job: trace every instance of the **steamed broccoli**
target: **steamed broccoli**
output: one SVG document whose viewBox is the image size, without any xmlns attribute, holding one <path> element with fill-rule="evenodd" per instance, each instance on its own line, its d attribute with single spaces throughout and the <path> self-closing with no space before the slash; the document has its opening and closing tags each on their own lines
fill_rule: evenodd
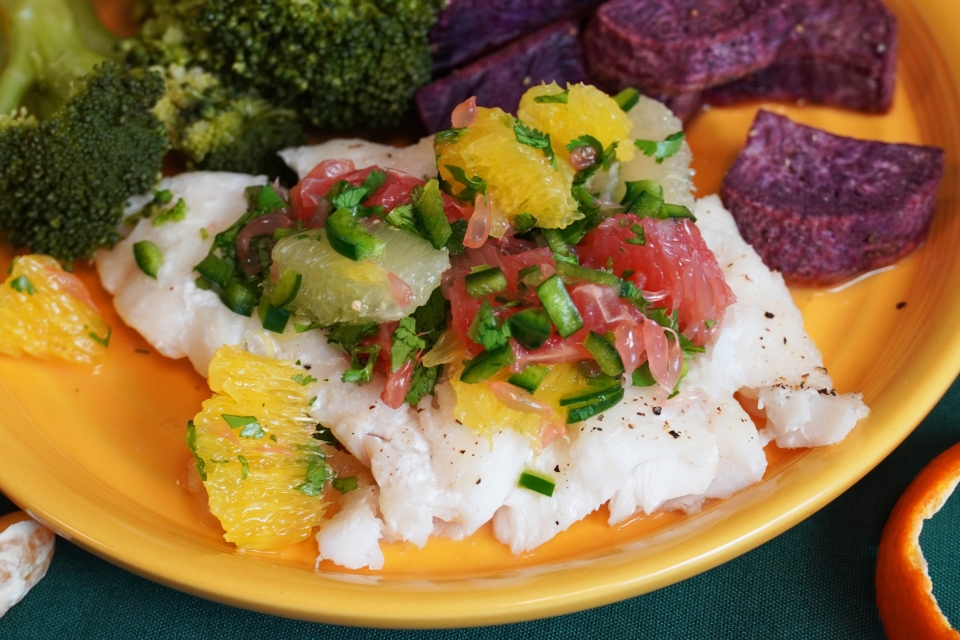
<svg viewBox="0 0 960 640">
<path fill-rule="evenodd" d="M 225 83 L 238 90 L 255 89 L 271 103 L 296 110 L 316 126 L 327 128 L 376 127 L 393 126 L 408 109 L 414 90 L 430 80 L 430 54 L 427 34 L 444 0 L 153 0 L 152 15 L 139 36 L 125 44 L 131 60 L 139 64 L 165 64 L 198 65 L 222 78 Z"/>
<path fill-rule="evenodd" d="M 190 167 L 279 175 L 282 167 L 275 151 L 304 141 L 304 133 L 293 111 L 274 108 L 254 94 L 225 89 L 214 75 L 173 67 L 142 68 L 114 62 L 116 39 L 100 24 L 87 0 L 0 0 L 0 55 L 5 63 L 0 72 L 0 227 L 9 242 L 68 261 L 92 255 L 95 250 L 116 240 L 115 228 L 129 197 L 148 191 L 159 178 L 163 157 L 169 146 L 184 152 Z"/>
<path fill-rule="evenodd" d="M 224 87 L 217 77 L 197 67 L 187 69 L 175 63 L 164 68 L 153 67 L 165 75 L 166 91 L 154 111 L 170 132 L 172 147 L 184 153 L 189 168 L 269 175 L 274 178 L 289 171 L 276 153 L 279 149 L 304 144 L 307 138 L 294 110 L 276 108 L 254 94 L 244 94 Z"/>
<path fill-rule="evenodd" d="M 51 118 L 39 122 L 22 112 L 0 117 L 0 226 L 10 243 L 69 262 L 82 257 L 90 257 L 98 247 L 111 244 L 117 239 L 116 229 L 128 197 L 149 190 L 159 178 L 162 160 L 168 144 L 166 132 L 151 110 L 164 90 L 160 75 L 143 70 L 129 70 L 108 61 L 99 65 L 81 81 L 75 93 Z"/>
</svg>

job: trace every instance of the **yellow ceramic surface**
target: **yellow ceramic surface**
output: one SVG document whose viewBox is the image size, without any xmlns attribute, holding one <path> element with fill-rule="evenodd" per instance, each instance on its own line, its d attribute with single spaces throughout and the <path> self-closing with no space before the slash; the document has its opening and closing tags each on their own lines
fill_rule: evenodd
<svg viewBox="0 0 960 640">
<path fill-rule="evenodd" d="M 29 359 L 0 358 L 0 486 L 12 499 L 62 535 L 117 564 L 165 584 L 218 601 L 279 615 L 344 624 L 408 627 L 432 627 L 489 624 L 555 615 L 605 604 L 669 585 L 744 553 L 812 514 L 863 476 L 904 439 L 943 394 L 960 368 L 960 237 L 958 162 L 960 147 L 960 39 L 960 15 L 955 0 L 887 0 L 901 18 L 901 70 L 894 112 L 882 117 L 821 108 L 774 107 L 802 121 L 863 138 L 935 144 L 947 149 L 947 169 L 929 242 L 893 269 L 836 292 L 798 288 L 795 297 L 840 391 L 861 390 L 873 413 L 841 444 L 828 448 L 788 452 L 769 448 L 770 467 L 762 482 L 727 500 L 709 503 L 699 515 L 658 514 L 610 529 L 601 510 L 532 553 L 515 558 L 484 528 L 466 541 L 431 540 L 423 550 L 404 544 L 385 545 L 386 564 L 382 573 L 352 572 L 323 564 L 314 572 L 315 543 L 309 541 L 275 554 L 241 554 L 223 541 L 218 526 L 184 487 L 190 455 L 183 442 L 185 424 L 208 394 L 206 384 L 186 363 L 164 360 L 117 318 L 90 270 L 80 270 L 115 331 L 106 361 L 95 369 Z M 690 129 L 700 193 L 714 193 L 743 140 L 757 106 L 711 110 Z M 0 270 L 9 263 L 10 252 L 0 254 Z"/>
</svg>

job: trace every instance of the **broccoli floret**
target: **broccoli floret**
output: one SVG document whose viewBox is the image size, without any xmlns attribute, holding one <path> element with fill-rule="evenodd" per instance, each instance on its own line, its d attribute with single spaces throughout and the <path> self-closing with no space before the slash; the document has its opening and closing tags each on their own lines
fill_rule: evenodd
<svg viewBox="0 0 960 640">
<path fill-rule="evenodd" d="M 305 144 L 306 136 L 296 113 L 288 109 L 277 109 L 253 94 L 241 94 L 223 87 L 218 78 L 197 67 L 187 69 L 178 65 L 170 65 L 165 69 L 159 68 L 166 76 L 166 92 L 155 111 L 170 133 L 173 147 L 183 152 L 187 160 L 188 168 L 258 174 L 267 174 L 271 179 L 289 172 L 276 152 L 280 149 Z"/>
<path fill-rule="evenodd" d="M 316 126 L 327 128 L 381 127 L 394 125 L 408 109 L 414 90 L 430 80 L 430 55 L 427 34 L 444 0 L 232 0 L 156 0 L 152 6 L 154 17 L 147 21 L 140 36 L 125 45 L 132 60 L 145 63 L 198 65 L 218 75 L 233 88 L 246 91 L 252 88 L 274 105 L 295 109 Z"/>
<path fill-rule="evenodd" d="M 5 230 L 7 242 L 68 262 L 91 255 L 98 247 L 111 244 L 118 239 L 116 228 L 122 217 L 124 206 L 130 196 L 148 191 L 159 178 L 163 156 L 169 143 L 166 132 L 151 110 L 163 93 L 163 80 L 158 74 L 141 69 L 127 69 L 115 63 L 101 63 L 85 77 L 72 97 L 50 119 L 39 121 L 21 112 L 12 116 L 0 116 L 0 190 L 5 195 L 0 200 L 0 229 Z"/>
</svg>

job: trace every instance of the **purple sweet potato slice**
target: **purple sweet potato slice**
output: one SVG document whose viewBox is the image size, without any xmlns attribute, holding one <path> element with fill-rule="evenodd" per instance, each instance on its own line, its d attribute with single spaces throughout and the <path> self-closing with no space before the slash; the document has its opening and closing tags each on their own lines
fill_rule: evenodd
<svg viewBox="0 0 960 640">
<path fill-rule="evenodd" d="M 793 5 L 781 0 L 612 0 L 599 8 L 585 31 L 584 50 L 591 77 L 606 91 L 615 91 L 631 86 L 651 95 L 675 96 L 695 92 L 738 79 L 771 65 L 796 22 Z"/>
<path fill-rule="evenodd" d="M 796 123 L 782 116 L 761 110 L 753 124 L 747 142 L 724 181 L 721 196 L 727 208 L 733 213 L 743 238 L 755 248 L 768 267 L 781 271 L 787 281 L 805 284 L 829 284 L 890 264 L 917 248 L 927 234 L 944 165 L 943 150 L 932 147 L 885 143 L 842 137 Z"/>
<path fill-rule="evenodd" d="M 886 112 L 892 104 L 895 81 L 898 25 L 895 17 L 880 0 L 848 0 L 842 3 L 807 0 L 807 14 L 794 28 L 791 38 L 785 43 L 773 65 L 739 80 L 707 91 L 703 99 L 712 104 L 719 105 L 736 103 L 751 99 L 802 100 L 819 104 L 827 104 L 868 112 Z"/>
<path fill-rule="evenodd" d="M 490 52 L 519 37 L 527 35 L 540 28 L 562 19 L 585 16 L 603 0 L 451 0 L 441 12 L 430 32 L 430 37 L 434 74 L 441 74 Z"/>
<path fill-rule="evenodd" d="M 424 124 L 431 133 L 451 127 L 450 115 L 458 104 L 475 95 L 479 106 L 498 107 L 510 113 L 516 113 L 522 95 L 530 86 L 555 81 L 562 86 L 586 81 L 586 73 L 578 37 L 579 28 L 576 22 L 563 21 L 515 42 L 510 45 L 420 89 L 416 94 L 417 107 Z"/>
</svg>

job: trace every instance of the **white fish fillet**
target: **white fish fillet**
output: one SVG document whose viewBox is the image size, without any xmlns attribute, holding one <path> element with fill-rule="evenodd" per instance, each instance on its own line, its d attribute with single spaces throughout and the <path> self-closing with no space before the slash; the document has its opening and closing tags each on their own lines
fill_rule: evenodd
<svg viewBox="0 0 960 640">
<path fill-rule="evenodd" d="M 197 370 L 204 374 L 213 351 L 222 344 L 244 343 L 251 352 L 302 362 L 316 379 L 312 417 L 330 428 L 346 449 L 370 470 L 377 484 L 344 495 L 340 511 L 317 534 L 321 557 L 351 568 L 383 566 L 377 541 L 406 540 L 422 547 L 432 534 L 462 539 L 492 519 L 496 537 L 517 553 L 533 549 L 607 502 L 612 524 L 663 508 L 694 510 L 708 498 L 726 497 L 761 479 L 767 465 L 762 445 L 774 438 L 781 447 L 829 444 L 842 438 L 867 411 L 858 394 L 833 395 L 831 381 L 779 274 L 771 273 L 739 235 L 733 221 L 716 196 L 696 202 L 699 226 L 737 297 L 714 340 L 692 364 L 681 395 L 669 401 L 657 396 L 657 390 L 629 388 L 622 404 L 573 428 L 569 441 L 557 441 L 536 458 L 526 440 L 507 426 L 489 438 L 480 436 L 453 420 L 454 395 L 449 385 L 442 384 L 416 408 L 390 409 L 379 400 L 382 377 L 363 387 L 339 381 L 348 361 L 317 331 L 279 336 L 261 330 L 257 321 L 232 314 L 213 293 L 195 288 L 192 268 L 207 252 L 211 243 L 200 239 L 201 226 L 212 235 L 232 223 L 244 211 L 243 189 L 264 179 L 226 174 L 193 173 L 166 180 L 163 186 L 188 202 L 187 220 L 156 227 L 143 221 L 124 242 L 98 256 L 98 269 L 123 318 L 167 356 L 190 358 Z M 281 155 L 302 177 L 323 159 L 348 157 L 360 167 L 376 164 L 427 178 L 435 172 L 432 139 L 402 150 L 351 139 L 284 151 Z M 164 251 L 165 263 L 156 282 L 143 275 L 133 262 L 132 242 L 149 238 Z M 558 479 L 552 499 L 516 487 L 516 479 L 526 466 Z M 738 391 L 757 397 L 767 411 L 767 434 L 761 434 L 732 395 Z M 664 132 L 674 124 L 664 119 Z"/>
<path fill-rule="evenodd" d="M 163 355 L 172 358 L 188 357 L 198 372 L 205 376 L 214 351 L 224 344 L 237 344 L 249 333 L 261 328 L 256 320 L 238 315 L 229 310 L 212 291 L 201 290 L 195 284 L 196 275 L 192 270 L 207 254 L 216 234 L 232 225 L 246 210 L 245 187 L 265 184 L 265 178 L 229 173 L 195 172 L 164 179 L 159 188 L 171 191 L 175 200 L 182 197 L 187 207 L 186 219 L 155 226 L 145 220 L 135 227 L 131 234 L 112 249 L 98 252 L 96 262 L 104 288 L 114 295 L 114 305 L 124 322 L 135 329 Z M 154 242 L 163 254 L 163 262 L 155 281 L 138 268 L 133 256 L 133 244 L 143 240 Z M 203 228 L 209 237 L 205 240 L 200 236 Z"/>
</svg>

